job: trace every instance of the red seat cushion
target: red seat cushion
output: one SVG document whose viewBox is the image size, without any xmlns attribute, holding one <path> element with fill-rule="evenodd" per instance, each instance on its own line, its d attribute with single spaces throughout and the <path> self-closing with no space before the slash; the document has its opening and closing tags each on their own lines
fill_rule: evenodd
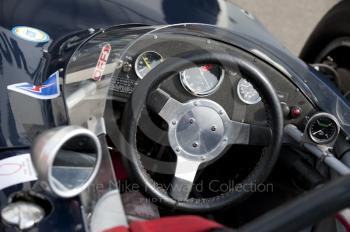
<svg viewBox="0 0 350 232">
<path fill-rule="evenodd" d="M 164 217 L 159 219 L 147 221 L 136 221 L 131 223 L 128 228 L 123 226 L 112 228 L 104 232 L 159 232 L 163 231 L 172 232 L 201 232 L 210 231 L 210 230 L 223 228 L 223 225 L 217 223 L 203 218 L 198 216 L 175 216 L 171 217 Z"/>
</svg>

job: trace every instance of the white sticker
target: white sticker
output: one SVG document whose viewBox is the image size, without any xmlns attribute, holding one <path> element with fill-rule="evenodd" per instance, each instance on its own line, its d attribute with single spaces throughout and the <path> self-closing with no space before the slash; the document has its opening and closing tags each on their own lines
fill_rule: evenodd
<svg viewBox="0 0 350 232">
<path fill-rule="evenodd" d="M 92 78 L 93 79 L 96 81 L 101 81 L 109 56 L 109 55 L 111 51 L 111 45 L 109 44 L 105 44 L 102 48 L 100 55 L 95 68 Z"/>
<path fill-rule="evenodd" d="M 26 82 L 19 83 L 7 86 L 7 89 L 32 97 L 39 99 L 52 99 L 58 97 L 60 94 L 59 77 L 59 73 L 57 70 L 56 72 L 50 75 L 47 80 L 40 85 L 34 85 L 30 83 Z"/>
<path fill-rule="evenodd" d="M 37 180 L 37 175 L 33 166 L 30 154 L 21 154 L 23 155 L 19 155 L 4 159 L 0 160 L 0 189 L 3 189 L 10 186 L 26 182 Z"/>
<path fill-rule="evenodd" d="M 39 43 L 47 42 L 51 39 L 50 38 L 47 33 L 36 28 L 24 26 L 17 26 L 11 29 L 12 33 L 18 37 L 27 41 Z"/>
</svg>

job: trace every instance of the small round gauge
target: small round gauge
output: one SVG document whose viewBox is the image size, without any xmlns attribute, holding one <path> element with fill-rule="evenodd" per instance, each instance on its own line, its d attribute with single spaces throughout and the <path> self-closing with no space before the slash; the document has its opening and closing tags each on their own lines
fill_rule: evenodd
<svg viewBox="0 0 350 232">
<path fill-rule="evenodd" d="M 255 104 L 261 101 L 261 98 L 259 94 L 250 82 L 243 78 L 241 78 L 238 83 L 237 88 L 237 93 L 241 101 L 245 103 L 250 105 Z"/>
<path fill-rule="evenodd" d="M 214 64 L 206 64 L 201 66 L 189 68 L 181 72 L 180 73 L 180 79 L 183 86 L 187 91 L 193 95 L 198 96 L 206 96 L 211 94 L 217 90 L 221 83 L 223 79 L 224 75 L 224 71 L 220 65 Z"/>
<path fill-rule="evenodd" d="M 162 56 L 158 53 L 154 51 L 148 51 L 144 52 L 138 56 L 135 62 L 135 71 L 137 75 L 140 79 L 143 79 L 152 69 L 163 61 L 163 60 Z"/>
<path fill-rule="evenodd" d="M 310 119 L 307 125 L 307 131 L 309 136 L 311 140 L 319 144 L 326 144 L 331 142 L 335 140 L 336 139 L 339 132 L 339 125 L 337 119 L 333 116 L 327 113 L 319 113 L 310 118 Z"/>
</svg>

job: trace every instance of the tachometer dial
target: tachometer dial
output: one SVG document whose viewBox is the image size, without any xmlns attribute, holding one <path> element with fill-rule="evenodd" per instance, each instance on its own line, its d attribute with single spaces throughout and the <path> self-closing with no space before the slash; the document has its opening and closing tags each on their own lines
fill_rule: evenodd
<svg viewBox="0 0 350 232">
<path fill-rule="evenodd" d="M 259 94 L 255 89 L 252 84 L 245 79 L 243 78 L 241 78 L 238 83 L 237 88 L 237 93 L 241 101 L 247 104 L 252 105 L 250 104 L 255 104 L 261 101 L 261 98 Z"/>
<path fill-rule="evenodd" d="M 335 140 L 336 139 L 339 132 L 339 125 L 336 118 L 333 116 L 327 113 L 320 113 L 315 115 L 309 120 L 307 128 L 308 134 L 311 140 L 317 143 L 322 144 L 326 144 L 331 142 Z"/>
<path fill-rule="evenodd" d="M 207 64 L 199 67 L 193 67 L 180 72 L 180 79 L 183 86 L 187 91 L 193 95 L 198 96 L 206 96 L 211 94 L 217 90 L 221 83 L 223 79 L 224 75 L 224 71 L 220 65 L 212 64 Z"/>
<path fill-rule="evenodd" d="M 148 51 L 144 52 L 138 56 L 135 62 L 135 71 L 137 75 L 140 79 L 143 79 L 152 69 L 163 61 L 163 60 L 162 56 L 158 53 L 154 51 Z"/>
</svg>

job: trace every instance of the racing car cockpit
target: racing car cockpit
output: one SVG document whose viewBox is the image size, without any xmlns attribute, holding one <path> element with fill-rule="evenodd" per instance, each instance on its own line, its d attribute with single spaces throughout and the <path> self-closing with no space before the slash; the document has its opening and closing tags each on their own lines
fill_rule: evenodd
<svg viewBox="0 0 350 232">
<path fill-rule="evenodd" d="M 148 220 L 185 214 L 196 214 L 216 221 L 226 227 L 239 228 L 243 231 L 279 231 L 288 223 L 287 231 L 301 229 L 334 213 L 343 219 L 337 226 L 346 226 L 345 202 L 350 199 L 339 196 L 350 189 L 348 177 L 350 161 L 350 107 L 344 98 L 315 70 L 294 58 L 278 44 L 266 43 L 263 34 L 260 39 L 203 24 L 179 24 L 164 26 L 123 25 L 76 34 L 56 44 L 55 57 L 51 53 L 49 70 L 58 70 L 60 94 L 53 99 L 45 100 L 42 115 L 53 118 L 55 123 L 47 127 L 28 127 L 22 110 L 14 111 L 14 118 L 23 128 L 23 135 L 32 139 L 31 156 L 38 179 L 25 188 L 15 188 L 8 192 L 7 201 L 1 212 L 5 232 L 15 227 L 22 229 L 38 228 L 47 229 L 53 226 L 59 230 L 90 231 L 103 231 L 116 226 L 126 226 L 133 221 Z M 21 92 L 10 89 L 10 103 L 13 107 L 21 101 Z M 323 201 L 328 206 L 316 213 L 314 208 Z M 331 179 L 340 179 L 331 186 L 320 187 Z M 306 198 L 299 196 L 313 189 Z M 263 218 L 247 223 L 264 214 Z M 307 204 L 312 197 L 313 206 Z M 328 191 L 331 187 L 340 189 Z M 290 200 L 292 204 L 284 206 Z"/>
</svg>

